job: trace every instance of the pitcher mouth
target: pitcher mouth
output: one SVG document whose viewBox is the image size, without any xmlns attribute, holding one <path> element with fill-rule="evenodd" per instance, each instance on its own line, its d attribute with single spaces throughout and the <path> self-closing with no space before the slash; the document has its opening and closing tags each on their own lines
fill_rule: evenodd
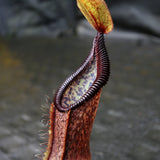
<svg viewBox="0 0 160 160">
<path fill-rule="evenodd" d="M 70 77 L 66 79 L 59 89 L 58 89 L 56 93 L 53 101 L 55 106 L 58 110 L 63 112 L 68 110 L 73 109 L 79 106 L 94 96 L 107 82 L 109 78 L 110 72 L 110 65 L 107 51 L 105 46 L 104 37 L 103 33 L 99 32 L 97 32 L 97 34 L 94 39 L 92 49 L 89 55 L 84 62 L 78 69 L 75 73 L 73 73 Z"/>
</svg>

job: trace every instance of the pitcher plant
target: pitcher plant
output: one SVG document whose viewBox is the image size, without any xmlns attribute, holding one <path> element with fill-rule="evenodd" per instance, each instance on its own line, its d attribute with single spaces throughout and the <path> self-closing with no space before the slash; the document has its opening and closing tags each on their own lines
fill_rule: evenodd
<svg viewBox="0 0 160 160">
<path fill-rule="evenodd" d="M 101 94 L 102 88 L 107 82 L 109 78 L 110 72 L 110 64 L 108 54 L 105 45 L 104 38 L 104 34 L 108 34 L 113 29 L 113 25 L 112 18 L 109 11 L 107 6 L 104 0 L 77 0 L 77 5 L 88 21 L 97 31 L 97 33 L 93 41 L 93 46 L 88 56 L 81 66 L 68 78 L 64 82 L 59 88 L 55 94 L 54 98 L 49 104 L 49 120 L 47 121 L 49 128 L 44 135 L 48 134 L 47 135 L 47 139 L 45 151 L 40 154 L 39 159 L 44 160 L 91 160 L 90 147 L 90 136 L 93 124 L 96 114 Z"/>
</svg>

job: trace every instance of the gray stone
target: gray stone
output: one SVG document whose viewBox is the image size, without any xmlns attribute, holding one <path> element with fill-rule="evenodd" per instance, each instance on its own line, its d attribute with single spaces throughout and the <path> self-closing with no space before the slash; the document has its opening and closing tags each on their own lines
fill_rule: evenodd
<svg viewBox="0 0 160 160">
<path fill-rule="evenodd" d="M 0 150 L 0 159 L 3 160 L 12 160 L 8 158 L 8 155 L 7 155 Z"/>
<path fill-rule="evenodd" d="M 131 152 L 131 156 L 132 156 L 134 160 L 136 159 L 137 160 L 156 160 L 156 157 L 159 151 L 159 148 L 157 148 L 151 145 L 147 144 L 140 144 L 136 146 L 135 147 L 134 149 L 132 154 Z"/>
<path fill-rule="evenodd" d="M 11 1 L 7 0 L 5 0 L 0 1 L 0 20 L 1 24 L 0 29 L 0 34 L 14 35 L 18 36 L 29 35 L 45 35 L 56 36 L 63 33 L 73 29 L 74 24 L 75 22 L 75 18 L 73 6 L 74 2 L 72 1 L 67 1 L 63 0 L 59 1 L 53 0 L 42 1 L 34 0 L 19 0 L 21 1 L 15 0 Z"/>
<path fill-rule="evenodd" d="M 9 155 L 9 157 L 13 160 L 23 160 L 21 159 L 26 160 L 36 159 L 34 158 L 36 153 L 40 153 L 40 147 L 39 147 L 35 145 L 29 144 L 30 145 L 26 145 L 18 148 L 13 149 Z"/>
<path fill-rule="evenodd" d="M 116 124 L 120 121 L 124 120 L 125 116 L 123 113 L 124 112 L 113 110 L 114 109 L 109 109 L 111 110 L 108 110 L 106 116 L 102 118 L 104 119 L 101 119 L 101 123 L 104 123 L 104 125 L 109 124 L 107 125 L 112 125 Z"/>
<path fill-rule="evenodd" d="M 22 114 L 21 117 L 22 120 L 26 122 L 30 122 L 32 120 L 31 117 L 26 114 Z"/>
<path fill-rule="evenodd" d="M 153 141 L 157 143 L 160 143 L 160 125 L 154 125 L 151 129 L 147 134 L 146 136 Z"/>
<path fill-rule="evenodd" d="M 137 100 L 130 98 L 126 97 L 125 99 L 124 97 L 124 101 L 130 104 L 134 105 L 138 105 L 140 102 Z"/>
<path fill-rule="evenodd" d="M 26 142 L 23 138 L 15 135 L 15 136 L 5 138 L 1 140 L 0 141 L 0 147 L 3 151 L 7 152 L 11 152 L 12 149 L 19 147 L 25 144 Z"/>
<path fill-rule="evenodd" d="M 122 112 L 114 110 L 109 110 L 108 113 L 108 115 L 113 116 L 119 118 L 117 117 L 122 118 L 124 117 L 124 116 Z"/>
<path fill-rule="evenodd" d="M 3 138 L 11 134 L 10 130 L 6 127 L 4 127 L 0 126 L 0 138 Z"/>
<path fill-rule="evenodd" d="M 120 2 L 111 3 L 111 6 L 110 6 L 113 19 L 115 20 L 115 25 L 116 25 L 123 28 L 123 27 L 130 30 L 135 30 L 149 34 L 154 34 L 152 35 L 160 36 L 160 28 L 158 27 L 160 24 L 159 17 L 160 11 L 159 13 L 158 5 L 160 5 L 160 2 L 156 0 L 152 1 L 152 5 L 149 3 L 146 3 L 146 1 L 137 1 L 131 2 L 124 0 L 123 2 L 119 3 Z M 154 4 L 155 2 L 155 5 L 153 5 Z"/>
<path fill-rule="evenodd" d="M 84 19 L 84 18 L 76 6 L 76 0 L 72 0 L 68 1 L 64 0 L 47 0 L 43 1 L 37 0 L 0 0 L 0 35 L 14 35 L 18 36 L 29 35 L 46 35 L 57 36 L 63 34 L 69 33 L 73 33 L 74 30 L 79 19 Z M 145 0 L 137 1 L 130 1 L 126 0 L 120 1 L 113 1 L 111 2 L 106 0 L 112 15 L 114 22 L 115 27 L 137 31 L 158 36 L 160 35 L 159 22 L 159 16 L 160 14 L 158 4 L 159 6 L 159 1 L 153 0 L 151 4 L 150 1 L 143 1 Z M 65 26 L 58 22 L 64 19 Z"/>
<path fill-rule="evenodd" d="M 25 128 L 24 127 L 22 131 L 28 135 L 35 136 L 36 134 L 38 138 L 39 129 L 40 130 L 41 130 L 43 126 L 43 124 L 39 122 L 34 122 L 34 123 L 26 125 Z"/>
</svg>

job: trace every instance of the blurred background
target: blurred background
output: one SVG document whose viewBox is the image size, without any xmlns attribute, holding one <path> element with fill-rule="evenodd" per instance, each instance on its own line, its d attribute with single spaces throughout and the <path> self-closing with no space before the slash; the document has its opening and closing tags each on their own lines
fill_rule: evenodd
<svg viewBox="0 0 160 160">
<path fill-rule="evenodd" d="M 0 34 L 6 36 L 26 36 L 30 35 L 41 36 L 49 36 L 56 37 L 62 35 L 70 34 L 75 32 L 79 26 L 80 20 L 84 19 L 78 8 L 77 10 L 76 4 L 76 0 L 64 1 L 66 0 L 48 0 L 44 1 L 40 0 L 0 0 Z M 159 9 L 160 5 L 160 1 L 156 0 L 149 1 L 143 0 L 120 0 L 122 1 L 116 0 L 106 0 L 107 3 L 112 15 L 114 22 L 115 28 L 125 30 L 131 31 L 135 31 L 140 33 L 149 34 L 158 37 L 160 36 L 160 11 Z"/>
<path fill-rule="evenodd" d="M 37 133 L 44 128 L 43 127 L 41 116 L 40 105 L 45 103 L 45 94 L 52 98 L 57 89 L 65 79 L 77 69 L 90 52 L 95 31 L 84 18 L 76 6 L 76 0 L 11 0 L 0 0 L 0 160 L 29 160 L 34 159 L 33 154 L 40 152 L 41 148 L 39 145 L 41 140 Z M 91 144 L 92 160 L 160 160 L 160 154 L 160 70 L 160 5 L 160 0 L 154 0 L 150 1 L 142 0 L 106 0 L 114 22 L 114 29 L 110 34 L 105 37 L 107 49 L 109 53 L 111 64 L 111 74 L 109 82 L 103 89 L 102 95 L 94 125 L 91 137 Z"/>
</svg>

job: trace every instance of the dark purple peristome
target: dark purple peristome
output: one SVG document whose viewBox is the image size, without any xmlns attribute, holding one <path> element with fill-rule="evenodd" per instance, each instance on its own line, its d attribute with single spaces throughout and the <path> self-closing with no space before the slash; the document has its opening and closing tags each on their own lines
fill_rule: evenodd
<svg viewBox="0 0 160 160">
<path fill-rule="evenodd" d="M 67 79 L 65 81 L 56 93 L 53 101 L 56 108 L 60 111 L 67 111 L 71 109 L 73 109 L 79 106 L 94 96 L 107 82 L 109 78 L 110 72 L 110 64 L 108 54 L 105 46 L 104 37 L 103 33 L 97 32 L 97 34 L 94 39 L 93 43 L 93 47 L 88 57 L 87 58 L 77 71 L 74 73 Z M 72 104 L 68 106 L 63 106 L 62 103 L 63 96 L 66 90 L 69 86 L 73 84 L 73 80 L 74 81 L 81 75 L 83 75 L 87 67 L 90 67 L 92 59 L 95 58 L 97 66 L 95 68 L 97 72 L 95 80 L 93 82 L 89 88 L 81 97 L 81 98 Z"/>
</svg>

